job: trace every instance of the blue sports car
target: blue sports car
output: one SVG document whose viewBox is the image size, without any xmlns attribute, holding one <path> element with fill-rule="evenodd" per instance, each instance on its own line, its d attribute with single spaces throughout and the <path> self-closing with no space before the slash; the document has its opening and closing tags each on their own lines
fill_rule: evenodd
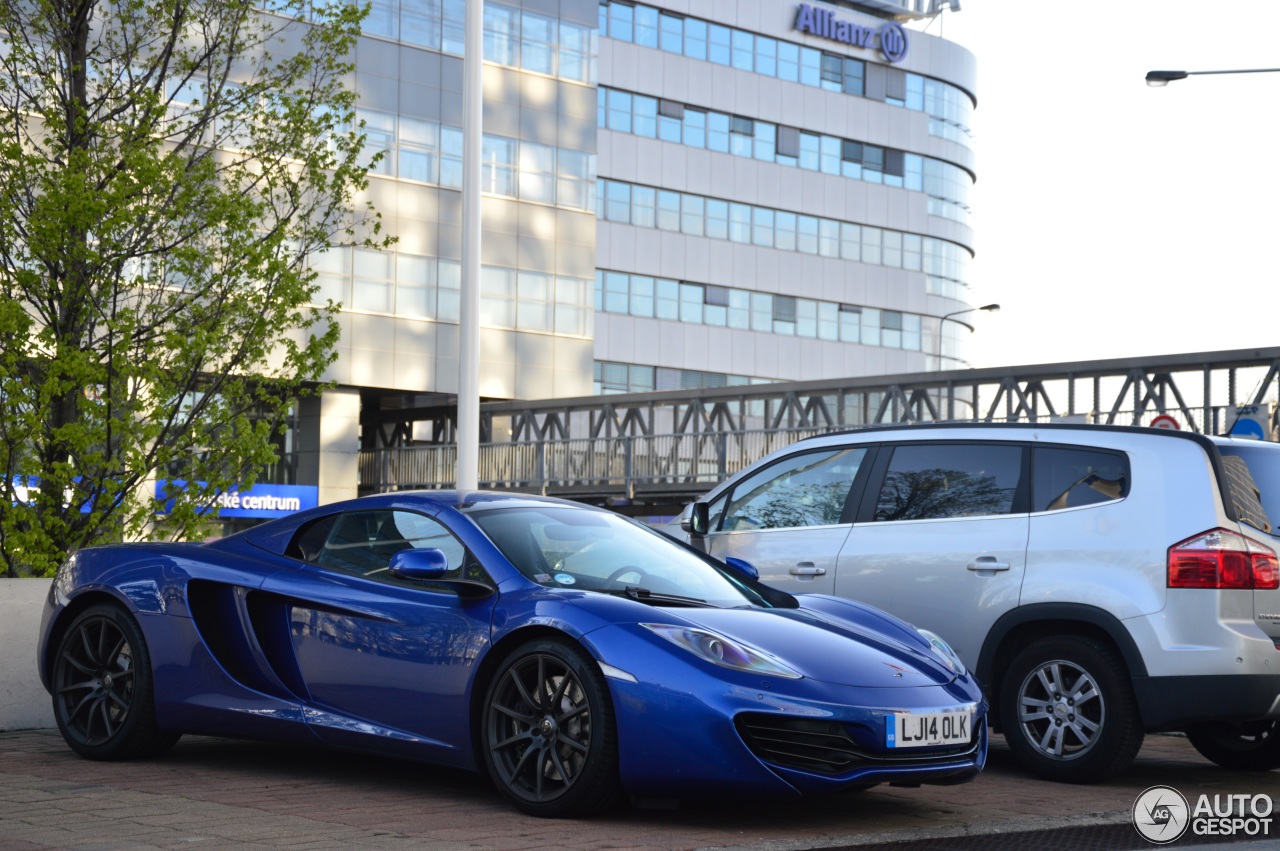
<svg viewBox="0 0 1280 851">
<path fill-rule="evenodd" d="M 667 800 L 710 795 L 793 795 L 894 784 L 954 784 L 975 778 L 986 759 L 986 704 L 978 686 L 943 640 L 865 605 L 825 596 L 792 596 L 758 583 L 747 563 L 722 564 L 614 513 L 554 499 L 478 492 L 404 492 L 325 505 L 207 544 L 137 544 L 90 548 L 70 555 L 55 578 L 43 617 L 38 659 L 61 732 L 72 749 L 90 759 L 129 759 L 160 754 L 185 732 L 337 746 L 415 758 L 485 773 L 518 809 L 544 817 L 596 812 L 622 797 Z"/>
</svg>

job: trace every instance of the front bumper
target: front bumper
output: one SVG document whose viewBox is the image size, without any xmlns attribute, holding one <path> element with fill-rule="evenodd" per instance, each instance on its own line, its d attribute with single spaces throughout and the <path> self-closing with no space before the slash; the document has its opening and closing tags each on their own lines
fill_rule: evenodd
<svg viewBox="0 0 1280 851">
<path fill-rule="evenodd" d="M 798 796 L 889 782 L 909 784 L 955 784 L 975 778 L 987 757 L 986 704 L 976 684 L 968 676 L 943 685 L 890 688 L 866 688 L 829 684 L 810 679 L 790 680 L 715 669 L 691 656 L 627 652 L 631 640 L 621 629 L 605 628 L 588 637 L 602 660 L 627 659 L 636 681 L 611 675 L 608 679 L 618 731 L 620 773 L 625 788 L 632 796 L 648 798 Z M 957 746 L 891 749 L 884 746 L 887 717 L 895 711 L 937 712 L 966 705 L 975 706 L 970 741 Z"/>
</svg>

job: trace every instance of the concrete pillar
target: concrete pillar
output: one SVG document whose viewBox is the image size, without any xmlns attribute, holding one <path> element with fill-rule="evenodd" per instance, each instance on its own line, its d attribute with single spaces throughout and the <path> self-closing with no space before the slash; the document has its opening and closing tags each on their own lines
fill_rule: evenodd
<svg viewBox="0 0 1280 851">
<path fill-rule="evenodd" d="M 14 579 L 0 578 L 0 643 L 7 651 L 0 656 L 0 730 L 10 730 L 54 727 L 54 720 L 50 697 L 39 680 L 36 657 L 37 641 L 45 599 L 49 592 L 51 580 L 32 578 Z"/>
<path fill-rule="evenodd" d="M 356 497 L 358 490 L 358 473 L 360 392 L 346 387 L 325 391 L 321 396 L 304 398 L 300 403 L 298 445 L 298 484 L 317 484 L 319 505 Z"/>
</svg>

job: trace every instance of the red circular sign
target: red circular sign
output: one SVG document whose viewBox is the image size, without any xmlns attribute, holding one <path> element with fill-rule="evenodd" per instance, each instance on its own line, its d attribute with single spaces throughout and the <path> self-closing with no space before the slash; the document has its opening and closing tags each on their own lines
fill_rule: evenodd
<svg viewBox="0 0 1280 851">
<path fill-rule="evenodd" d="M 1175 418 L 1167 414 L 1162 414 L 1157 416 L 1151 421 L 1150 426 L 1156 428 L 1172 430 L 1180 430 L 1180 426 Z"/>
</svg>

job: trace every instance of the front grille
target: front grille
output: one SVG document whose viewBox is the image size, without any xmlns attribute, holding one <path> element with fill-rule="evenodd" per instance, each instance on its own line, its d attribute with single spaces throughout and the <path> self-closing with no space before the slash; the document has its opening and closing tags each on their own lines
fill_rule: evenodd
<svg viewBox="0 0 1280 851">
<path fill-rule="evenodd" d="M 977 724 L 968 744 L 943 747 L 895 750 L 887 748 L 871 749 L 857 741 L 874 742 L 883 740 L 883 731 L 876 733 L 865 727 L 778 715 L 748 713 L 737 716 L 734 724 L 754 755 L 767 763 L 827 775 L 837 775 L 863 768 L 886 767 L 926 767 L 953 762 L 976 755 L 979 748 L 981 732 Z"/>
</svg>

